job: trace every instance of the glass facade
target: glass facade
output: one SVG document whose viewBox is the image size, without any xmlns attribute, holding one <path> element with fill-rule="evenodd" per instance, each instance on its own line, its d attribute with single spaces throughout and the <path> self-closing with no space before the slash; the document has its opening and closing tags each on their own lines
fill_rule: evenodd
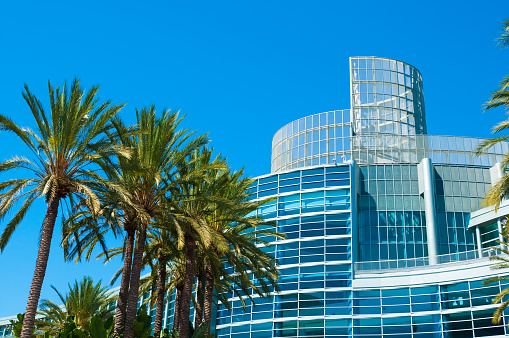
<svg viewBox="0 0 509 338">
<path fill-rule="evenodd" d="M 287 235 L 287 239 L 264 238 L 275 244 L 269 249 L 279 261 L 281 292 L 266 298 L 254 297 L 254 303 L 244 307 L 230 294 L 233 309 L 219 306 L 216 330 L 218 337 L 233 338 L 276 337 L 399 337 L 412 338 L 505 336 L 507 319 L 497 324 L 490 322 L 497 304 L 492 304 L 493 298 L 507 285 L 497 283 L 482 287 L 483 280 L 500 272 L 489 269 L 490 263 L 486 256 L 492 254 L 499 238 L 500 222 L 492 221 L 471 227 L 471 214 L 480 208 L 483 197 L 496 179 L 492 169 L 509 150 L 508 143 L 498 144 L 482 156 L 475 155 L 475 149 L 482 140 L 477 138 L 427 135 L 422 76 L 417 69 L 403 62 L 375 57 L 350 57 L 351 108 L 308 116 L 287 124 L 275 134 L 272 144 L 272 174 L 259 177 L 250 189 L 253 199 L 274 198 L 256 212 L 259 216 L 276 221 L 278 231 Z"/>
<path fill-rule="evenodd" d="M 274 244 L 268 251 L 273 253 L 278 260 L 281 274 L 280 283 L 281 292 L 267 298 L 254 297 L 254 304 L 249 304 L 245 307 L 231 294 L 232 310 L 220 305 L 217 315 L 217 337 L 287 337 L 292 336 L 323 337 L 325 331 L 324 320 L 330 316 L 351 316 L 353 268 L 352 241 L 352 226 L 356 215 L 355 184 L 350 178 L 355 174 L 356 164 L 350 163 L 270 175 L 259 178 L 251 187 L 252 198 L 264 198 L 270 196 L 277 196 L 276 200 L 268 203 L 256 211 L 258 215 L 271 220 L 276 220 L 278 232 L 285 233 L 287 237 L 284 241 L 265 237 L 264 240 L 272 240 Z M 343 320 L 330 321 L 327 332 L 336 332 L 340 330 L 351 330 L 351 320 Z"/>
<path fill-rule="evenodd" d="M 498 283 L 482 287 L 483 277 L 473 273 L 470 279 L 446 281 L 437 273 L 435 282 L 425 283 L 418 277 L 402 286 L 368 287 L 356 284 L 356 278 L 369 281 L 376 278 L 364 277 L 381 268 L 363 264 L 378 257 L 379 263 L 391 259 L 403 261 L 408 258 L 427 256 L 423 200 L 419 194 L 417 165 L 404 164 L 361 166 L 357 171 L 355 162 L 297 170 L 260 177 L 251 187 L 253 198 L 278 197 L 257 211 L 258 215 L 277 221 L 277 230 L 288 235 L 286 240 L 271 239 L 275 245 L 269 249 L 279 260 L 281 275 L 281 292 L 265 299 L 253 294 L 254 302 L 244 306 L 231 294 L 232 311 L 221 305 L 217 314 L 216 331 L 218 337 L 237 338 L 268 337 L 477 337 L 505 335 L 504 321 L 495 325 L 490 322 L 497 304 L 492 304 L 493 299 L 507 285 Z M 445 251 L 463 253 L 468 250 L 467 243 L 475 249 L 475 241 L 463 239 L 463 247 L 456 241 L 458 233 L 471 234 L 463 220 L 453 213 L 439 222 L 439 229 L 456 234 L 450 238 L 451 248 Z M 459 182 L 463 175 L 484 186 L 486 169 L 471 170 L 454 166 L 436 166 L 435 183 L 451 178 L 444 171 L 457 171 Z M 483 240 L 488 241 L 498 237 L 495 225 L 484 227 Z M 358 259 L 362 270 L 353 265 L 355 245 L 360 248 Z M 478 255 L 457 256 L 453 261 L 477 259 Z M 412 275 L 427 274 L 427 270 L 408 270 Z M 371 226 L 365 217 L 369 217 L 372 212 L 377 221 Z M 379 196 L 394 200 L 381 206 Z M 465 192 L 465 197 L 479 199 L 476 193 Z M 439 190 L 437 196 L 454 195 L 448 191 Z M 358 206 L 354 201 L 359 181 Z M 469 214 L 459 207 L 458 215 Z M 408 204 L 404 203 L 404 197 L 410 197 Z M 403 197 L 401 203 L 396 201 L 398 196 Z M 406 264 L 397 268 L 410 266 Z"/>
<path fill-rule="evenodd" d="M 484 155 L 477 156 L 474 150 L 485 139 L 468 137 L 424 135 L 390 135 L 386 134 L 370 135 L 359 135 L 351 136 L 351 129 L 345 126 L 332 128 L 334 132 L 326 126 L 321 128 L 318 134 L 323 133 L 324 141 L 313 142 L 313 147 L 299 144 L 300 135 L 293 135 L 284 139 L 273 141 L 272 156 L 272 172 L 277 172 L 310 166 L 339 163 L 353 159 L 359 164 L 410 163 L 417 163 L 423 158 L 429 158 L 436 164 L 490 167 L 502 161 L 503 157 L 509 150 L 509 144 L 505 143 L 494 146 Z M 307 130 L 300 134 L 307 134 Z"/>
<path fill-rule="evenodd" d="M 336 162 L 343 162 L 351 157 L 351 129 L 350 110 L 338 110 L 309 116 L 290 123 L 279 130 L 275 135 L 272 142 L 272 172 L 293 168 L 318 165 L 322 164 L 332 164 Z"/>
<path fill-rule="evenodd" d="M 360 261 L 399 260 L 427 256 L 424 201 L 419 193 L 417 165 L 395 165 L 380 165 L 364 166 L 360 167 L 361 175 L 361 190 L 359 208 L 359 243 Z"/>
</svg>

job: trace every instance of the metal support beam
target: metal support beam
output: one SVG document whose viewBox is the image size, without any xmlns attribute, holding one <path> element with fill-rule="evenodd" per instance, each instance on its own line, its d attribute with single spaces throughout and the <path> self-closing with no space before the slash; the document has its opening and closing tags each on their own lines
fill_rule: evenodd
<svg viewBox="0 0 509 338">
<path fill-rule="evenodd" d="M 499 241 L 503 243 L 504 242 L 504 238 L 502 234 L 503 230 L 503 226 L 501 221 L 499 217 L 497 220 L 498 231 L 499 233 Z M 502 245 L 499 246 L 504 249 L 504 246 Z"/>
<path fill-rule="evenodd" d="M 479 258 L 483 257 L 483 253 L 482 246 L 481 236 L 480 227 L 478 226 L 475 227 L 476 235 L 476 239 L 478 252 Z"/>
<path fill-rule="evenodd" d="M 423 193 L 425 208 L 427 243 L 429 264 L 438 264 L 438 241 L 436 221 L 436 213 L 434 181 L 434 170 L 432 162 L 429 158 L 424 158 L 418 166 L 419 191 L 421 195 Z"/>
</svg>

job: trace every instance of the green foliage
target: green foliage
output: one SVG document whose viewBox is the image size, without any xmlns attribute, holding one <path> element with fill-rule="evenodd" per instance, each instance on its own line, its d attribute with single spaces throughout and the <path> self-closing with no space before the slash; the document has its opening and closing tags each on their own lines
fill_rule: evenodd
<svg viewBox="0 0 509 338">
<path fill-rule="evenodd" d="M 11 320 L 10 322 L 13 327 L 12 330 L 14 337 L 19 338 L 21 334 L 22 324 L 23 324 L 24 314 L 18 314 L 17 317 L 18 320 Z"/>
<path fill-rule="evenodd" d="M 75 319 L 73 316 L 67 316 L 66 321 L 56 337 L 61 338 L 84 338 L 90 336 L 85 334 L 76 324 Z"/>
<path fill-rule="evenodd" d="M 69 284 L 69 291 L 63 296 L 53 285 L 52 287 L 59 297 L 60 302 L 64 304 L 64 308 L 49 300 L 41 300 L 39 314 L 43 316 L 44 320 L 37 320 L 37 328 L 46 332 L 52 335 L 57 335 L 60 329 L 67 321 L 68 316 L 73 316 L 77 326 L 82 327 L 89 325 L 90 321 L 94 315 L 99 317 L 104 321 L 114 316 L 113 310 L 108 309 L 108 304 L 114 300 L 107 288 L 101 285 L 101 281 L 94 283 L 93 279 L 85 275 L 81 281 L 76 280 L 74 285 Z"/>
<path fill-rule="evenodd" d="M 213 338 L 216 337 L 212 334 L 207 334 L 208 324 L 206 323 L 201 323 L 196 330 L 190 331 L 190 334 L 191 338 Z"/>
<path fill-rule="evenodd" d="M 79 326 L 74 316 L 67 316 L 66 320 L 55 334 L 51 335 L 47 332 L 44 333 L 44 338 L 114 338 L 122 338 L 123 335 L 121 334 L 115 336 L 113 331 L 114 325 L 114 317 L 109 317 L 105 320 L 98 314 L 94 314 L 85 326 Z M 148 316 L 144 306 L 138 311 L 138 315 L 135 321 L 135 325 L 139 329 L 135 331 L 135 338 L 150 338 L 150 328 L 151 318 Z M 12 323 L 15 325 L 19 325 L 19 333 L 21 329 L 21 325 Z M 19 320 L 21 315 L 17 315 Z"/>
<path fill-rule="evenodd" d="M 145 306 L 144 304 L 143 306 L 141 306 L 137 313 L 137 316 L 133 324 L 133 329 L 135 338 L 149 338 L 151 334 L 152 329 L 151 326 L 151 316 L 148 316 Z"/>
<path fill-rule="evenodd" d="M 89 324 L 86 327 L 86 329 L 89 333 L 92 338 L 106 338 L 112 336 L 113 326 L 113 317 L 110 317 L 104 321 L 98 316 L 94 315 L 91 319 Z"/>
<path fill-rule="evenodd" d="M 194 328 L 192 322 L 189 322 L 189 337 L 192 338 L 213 338 L 217 337 L 213 334 L 207 334 L 208 324 L 206 323 L 201 323 L 196 330 Z M 160 338 L 179 338 L 179 333 L 175 330 L 168 331 L 167 329 L 164 329 L 162 333 Z"/>
</svg>

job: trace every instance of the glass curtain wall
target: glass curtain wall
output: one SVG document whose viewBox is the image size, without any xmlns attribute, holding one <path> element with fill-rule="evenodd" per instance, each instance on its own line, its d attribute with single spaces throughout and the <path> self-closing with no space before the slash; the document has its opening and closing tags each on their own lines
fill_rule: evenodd
<svg viewBox="0 0 509 338">
<path fill-rule="evenodd" d="M 419 193 L 417 170 L 417 165 L 398 165 L 383 165 L 361 166 L 361 182 L 359 210 L 359 261 L 398 260 L 423 257 L 427 256 L 424 202 Z"/>
<path fill-rule="evenodd" d="M 230 293 L 232 311 L 223 306 L 218 307 L 217 330 L 218 337 L 238 338 L 269 337 L 322 337 L 330 332 L 351 332 L 351 308 L 353 269 L 352 258 L 352 208 L 353 208 L 351 179 L 353 163 L 304 170 L 298 170 L 259 178 L 251 187 L 252 197 L 258 199 L 276 195 L 278 199 L 265 205 L 257 210 L 257 215 L 276 221 L 277 231 L 287 235 L 287 239 L 263 238 L 274 243 L 273 247 L 266 249 L 277 257 L 280 267 L 281 277 L 279 281 L 281 293 L 265 298 L 258 297 L 253 294 L 254 304 L 248 302 L 246 307 Z M 325 327 L 325 317 L 335 316 L 339 318 L 329 322 L 330 328 Z"/>
</svg>

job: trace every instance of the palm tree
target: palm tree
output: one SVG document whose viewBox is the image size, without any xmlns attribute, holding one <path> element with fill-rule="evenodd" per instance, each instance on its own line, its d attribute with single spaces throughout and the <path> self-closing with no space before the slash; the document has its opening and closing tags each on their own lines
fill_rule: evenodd
<svg viewBox="0 0 509 338">
<path fill-rule="evenodd" d="M 145 251 L 145 264 L 151 267 L 151 276 L 142 282 L 142 289 L 148 290 L 149 286 L 151 295 L 149 299 L 152 306 L 156 304 L 156 310 L 154 322 L 154 337 L 159 337 L 162 327 L 164 307 L 166 295 L 175 289 L 179 281 L 182 254 L 177 248 L 173 240 L 175 237 L 169 230 L 162 227 L 168 224 L 164 221 L 160 224 L 161 228 L 155 228 L 150 230 L 148 234 L 148 240 Z M 170 265 L 170 279 L 169 284 L 167 287 L 168 265 Z M 169 229 L 175 228 L 170 226 Z"/>
<path fill-rule="evenodd" d="M 181 186 L 181 190 L 188 196 L 189 200 L 182 199 L 173 209 L 172 213 L 186 224 L 186 264 L 183 293 L 178 305 L 181 316 L 179 323 L 179 334 L 186 336 L 192 287 L 195 277 L 198 276 L 198 282 L 195 306 L 195 326 L 199 326 L 203 320 L 210 326 L 212 298 L 212 292 L 215 284 L 217 290 L 238 288 L 249 297 L 251 286 L 262 296 L 271 292 L 267 284 L 273 284 L 277 290 L 277 278 L 279 274 L 274 259 L 262 251 L 256 244 L 269 245 L 255 237 L 258 230 L 252 230 L 260 225 L 268 224 L 260 218 L 250 216 L 256 209 L 268 201 L 252 202 L 248 200 L 249 194 L 245 191 L 253 181 L 243 177 L 243 170 L 232 174 L 227 168 L 225 159 L 219 156 L 212 160 L 212 150 L 203 149 L 195 152 L 186 165 L 179 168 L 179 172 L 185 173 L 190 167 L 189 162 L 200 167 L 212 166 L 206 171 L 204 179 L 198 184 Z M 228 276 L 223 263 L 231 263 L 238 271 L 236 277 Z M 248 270 L 255 274 L 255 279 L 260 279 L 260 288 L 250 281 Z M 271 231 L 263 230 L 273 236 L 283 237 Z M 199 237 L 198 233 L 204 233 L 208 236 Z M 195 258 L 196 253 L 202 254 Z"/>
<path fill-rule="evenodd" d="M 104 320 L 114 315 L 114 311 L 107 306 L 115 300 L 110 294 L 107 288 L 102 286 L 100 280 L 96 285 L 90 276 L 84 276 L 80 283 L 76 280 L 73 287 L 69 284 L 69 292 L 64 297 L 53 285 L 52 287 L 58 296 L 64 307 L 62 307 L 49 300 L 45 300 L 41 301 L 39 314 L 43 316 L 43 320 L 38 322 L 37 328 L 46 332 L 53 336 L 57 335 L 59 330 L 64 326 L 67 316 L 73 316 L 77 326 L 84 327 L 88 325 L 91 317 L 95 314 Z"/>
<path fill-rule="evenodd" d="M 185 269 L 183 280 L 182 290 L 177 296 L 176 306 L 179 310 L 178 327 L 178 335 L 186 338 L 189 334 L 190 308 L 196 269 L 196 259 L 197 243 L 206 249 L 214 241 L 218 247 L 226 247 L 226 242 L 213 231 L 205 221 L 206 215 L 210 214 L 211 199 L 214 195 L 214 188 L 217 183 L 212 179 L 216 172 L 227 168 L 225 160 L 220 156 L 212 160 L 212 150 L 203 148 L 195 150 L 188 158 L 186 162 L 181 162 L 177 164 L 178 177 L 185 177 L 196 171 L 204 173 L 200 181 L 181 181 L 178 186 L 179 191 L 174 193 L 171 201 L 167 201 L 171 206 L 171 215 L 181 224 L 184 231 L 183 236 L 179 236 L 179 246 L 185 247 Z"/>
<path fill-rule="evenodd" d="M 125 324 L 125 338 L 132 338 L 134 333 L 131 327 L 136 315 L 139 291 L 140 275 L 143 265 L 143 256 L 147 232 L 164 212 L 163 203 L 179 182 L 188 179 L 196 180 L 199 176 L 192 172 L 186 177 L 176 177 L 176 164 L 184 161 L 192 151 L 208 142 L 205 135 L 190 140 L 193 134 L 187 130 L 177 130 L 179 124 L 182 119 L 177 112 L 165 111 L 157 118 L 155 106 L 136 112 L 137 118 L 136 128 L 140 133 L 124 135 L 126 128 L 122 126 L 120 121 L 115 121 L 121 134 L 118 138 L 123 148 L 130 149 L 131 156 L 129 160 L 118 156 L 116 163 L 103 161 L 103 169 L 107 177 L 107 191 L 103 192 L 106 207 L 99 213 L 93 213 L 87 208 L 83 208 L 83 217 L 72 221 L 76 223 L 69 227 L 68 236 L 70 243 L 75 248 L 70 251 L 77 255 L 86 245 L 90 253 L 98 242 L 96 237 L 89 234 L 101 234 L 115 224 L 122 224 L 127 234 L 119 298 L 115 321 L 115 330 L 117 334 Z M 111 213 L 115 214 L 107 221 L 97 227 L 97 223 L 107 220 L 103 215 Z M 92 218 L 98 220 L 92 222 L 84 221 Z"/>
<path fill-rule="evenodd" d="M 266 229 L 256 229 L 273 225 L 261 218 L 253 216 L 255 210 L 270 200 L 263 200 L 255 202 L 249 200 L 248 188 L 254 181 L 243 176 L 243 170 L 233 173 L 226 171 L 219 173 L 217 180 L 221 183 L 216 194 L 214 212 L 209 214 L 207 221 L 210 227 L 221 236 L 228 245 L 226 248 L 212 246 L 209 251 L 209 258 L 206 263 L 204 273 L 206 280 L 205 286 L 204 309 L 203 321 L 210 327 L 212 301 L 214 285 L 219 294 L 225 291 L 234 292 L 242 299 L 242 294 L 252 299 L 250 295 L 251 288 L 262 297 L 272 293 L 271 285 L 277 292 L 279 288 L 277 282 L 279 275 L 276 260 L 262 250 L 262 246 L 270 246 L 270 244 L 261 239 L 261 235 L 273 236 L 283 239 L 285 235 Z M 231 266 L 236 270 L 234 275 L 228 274 L 225 266 Z M 249 275 L 253 274 L 253 281 Z"/>
<path fill-rule="evenodd" d="M 53 231 L 61 200 L 67 198 L 72 206 L 75 198 L 81 198 L 93 211 L 99 207 L 99 201 L 93 190 L 93 182 L 101 177 L 88 170 L 89 165 L 101 157 L 111 155 L 112 149 L 107 139 L 101 136 L 110 129 L 110 120 L 121 110 L 122 105 L 112 105 L 109 101 L 99 104 L 96 95 L 99 87 L 94 87 L 86 94 L 80 87 L 79 81 L 75 78 L 69 94 L 66 86 L 54 88 L 48 82 L 50 101 L 50 114 L 46 113 L 42 103 L 31 93 L 26 85 L 23 96 L 29 106 L 37 125 L 37 133 L 27 128 L 21 128 L 4 115 L 0 115 L 0 130 L 14 133 L 31 150 L 32 160 L 24 157 L 15 157 L 0 163 L 0 173 L 22 168 L 32 174 L 31 178 L 20 178 L 8 180 L 0 184 L 0 220 L 6 217 L 7 213 L 15 207 L 20 207 L 7 224 L 0 238 L 0 251 L 3 251 L 11 236 L 38 197 L 44 197 L 47 207 L 46 215 L 43 221 L 37 260 L 28 300 L 21 334 L 21 338 L 30 338 L 32 333 L 41 289 L 45 274 Z"/>
<path fill-rule="evenodd" d="M 69 212 L 63 223 L 63 241 L 64 255 L 67 261 L 73 259 L 78 263 L 84 254 L 86 260 L 90 259 L 96 245 L 99 244 L 106 258 L 105 262 L 111 258 L 104 239 L 105 234 L 111 231 L 116 238 L 123 229 L 126 235 L 124 241 L 122 277 L 117 304 L 115 319 L 115 332 L 117 333 L 124 327 L 130 279 L 138 213 L 143 213 L 143 208 L 139 205 L 129 189 L 131 185 L 132 175 L 130 171 L 135 172 L 134 166 L 130 166 L 130 158 L 119 154 L 113 162 L 108 158 L 103 158 L 99 163 L 103 170 L 105 177 L 104 183 L 96 186 L 97 195 L 100 201 L 100 210 L 92 210 L 86 203 L 77 203 Z M 117 117 L 111 120 L 115 131 L 108 134 L 111 142 L 120 145 L 121 149 L 133 150 L 132 137 L 140 131 L 126 125 Z M 117 276 L 112 280 L 111 285 L 115 282 Z"/>
<path fill-rule="evenodd" d="M 509 164 L 509 154 L 506 154 L 502 162 L 502 168 L 504 172 L 502 179 L 498 181 L 495 185 L 491 187 L 487 194 L 483 203 L 486 206 L 493 206 L 497 209 L 502 201 L 509 193 L 509 175 L 505 170 Z M 491 98 L 485 105 L 484 111 L 504 106 L 509 108 L 509 76 L 506 76 L 501 82 L 498 89 L 491 94 Z M 505 135 L 485 140 L 476 149 L 477 153 L 481 154 L 485 152 L 490 148 L 498 143 L 509 140 L 509 135 Z M 502 33 L 498 40 L 499 45 L 503 48 L 509 47 L 509 19 L 503 22 Z M 492 133 L 497 134 L 509 130 L 509 118 L 493 127 Z M 509 114 L 509 110 L 506 113 Z"/>
</svg>

